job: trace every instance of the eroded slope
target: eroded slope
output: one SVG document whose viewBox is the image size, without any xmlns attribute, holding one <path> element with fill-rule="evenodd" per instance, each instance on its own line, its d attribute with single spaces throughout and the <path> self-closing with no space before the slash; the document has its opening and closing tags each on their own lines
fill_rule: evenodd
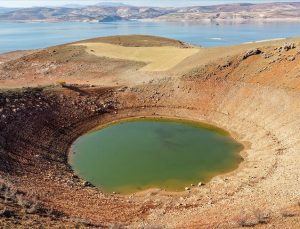
<svg viewBox="0 0 300 229">
<path fill-rule="evenodd" d="M 300 116 L 300 48 L 299 39 L 288 40 L 219 48 L 204 49 L 180 62 L 177 66 L 165 72 L 137 74 L 145 64 L 129 61 L 102 58 L 86 53 L 84 49 L 68 45 L 41 50 L 23 57 L 6 62 L 0 67 L 8 69 L 1 81 L 2 85 L 21 86 L 35 70 L 44 64 L 55 61 L 60 64 L 60 71 L 54 70 L 47 74 L 38 73 L 42 83 L 53 83 L 52 87 L 17 91 L 3 92 L 0 97 L 1 114 L 0 127 L 1 156 L 0 172 L 1 176 L 12 183 L 18 190 L 36 197 L 43 205 L 43 209 L 55 209 L 59 216 L 47 216 L 46 221 L 62 225 L 66 222 L 74 224 L 78 223 L 86 227 L 120 225 L 139 228 L 143 226 L 175 228 L 227 228 L 249 226 L 283 228 L 298 228 L 300 220 L 299 152 L 300 148 L 299 136 Z M 197 120 L 212 123 L 231 131 L 234 137 L 241 141 L 248 147 L 243 153 L 244 161 L 236 171 L 213 178 L 211 182 L 200 187 L 192 187 L 191 191 L 174 194 L 166 193 L 162 190 L 153 190 L 128 196 L 106 194 L 92 187 L 73 174 L 67 162 L 68 148 L 76 138 L 96 125 L 119 119 L 134 116 L 169 116 Z M 21 221 L 13 217 L 1 217 L 1 221 L 15 226 L 15 222 L 32 225 L 42 224 L 42 214 L 38 211 L 34 213 L 22 213 L 29 221 Z M 67 83 L 54 83 L 60 77 L 59 72 L 66 73 L 77 67 L 75 73 L 65 77 Z M 20 207 L 5 204 L 3 196 L 0 203 L 19 215 Z M 92 81 L 95 85 L 77 85 L 70 83 Z M 34 224 L 30 220 L 32 216 L 36 220 Z"/>
</svg>

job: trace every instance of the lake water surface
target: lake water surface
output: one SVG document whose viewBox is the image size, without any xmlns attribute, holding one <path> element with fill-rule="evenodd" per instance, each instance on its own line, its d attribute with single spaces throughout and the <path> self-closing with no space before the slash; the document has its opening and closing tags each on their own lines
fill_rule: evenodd
<svg viewBox="0 0 300 229">
<path fill-rule="evenodd" d="M 208 47 L 230 45 L 266 39 L 282 38 L 296 36 L 300 36 L 300 23 L 295 22 L 277 23 L 260 23 L 238 24 L 223 24 L 219 25 L 215 24 L 179 23 L 170 23 L 162 22 L 158 23 L 150 22 L 129 21 L 125 22 L 97 23 L 63 22 L 65 23 L 0 23 L 0 53 L 17 50 L 41 48 L 64 43 L 102 36 L 136 34 L 140 34 L 162 36 L 180 40 L 194 44 Z"/>
<path fill-rule="evenodd" d="M 215 175 L 228 172 L 237 168 L 242 159 L 239 153 L 242 149 L 242 145 L 229 136 L 229 134 L 223 130 L 205 124 L 189 122 L 161 119 L 134 119 L 116 123 L 88 133 L 79 138 L 73 145 L 71 151 L 75 153 L 70 155 L 70 163 L 75 171 L 79 176 L 105 191 L 110 192 L 119 192 L 125 194 L 139 191 L 151 188 L 158 188 L 170 191 L 183 191 L 185 187 L 193 184 L 197 185 L 200 182 L 207 182 Z"/>
</svg>

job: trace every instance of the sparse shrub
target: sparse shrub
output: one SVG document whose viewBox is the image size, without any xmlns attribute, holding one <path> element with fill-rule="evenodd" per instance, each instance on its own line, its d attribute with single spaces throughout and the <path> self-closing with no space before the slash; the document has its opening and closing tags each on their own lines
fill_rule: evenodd
<svg viewBox="0 0 300 229">
<path fill-rule="evenodd" d="M 263 212 L 260 210 L 256 210 L 254 213 L 254 214 L 256 218 L 258 223 L 261 224 L 267 224 L 269 222 L 270 218 L 270 217 L 269 213 Z"/>
<path fill-rule="evenodd" d="M 24 195 L 18 195 L 16 196 L 17 204 L 23 208 L 26 208 L 27 203 L 26 202 L 26 201 L 23 196 Z"/>
<path fill-rule="evenodd" d="M 31 214 L 39 212 L 42 208 L 36 197 L 31 193 L 23 193 L 19 191 L 9 182 L 4 180 L 5 179 L 0 178 L 0 198 L 2 195 L 2 199 L 3 197 L 5 203 L 11 202 L 15 203 L 19 206 L 27 213 Z"/>
<path fill-rule="evenodd" d="M 48 208 L 50 209 L 45 209 L 45 212 L 46 216 L 51 217 L 54 215 L 54 209 L 52 208 Z"/>
<path fill-rule="evenodd" d="M 293 217 L 297 215 L 293 212 L 289 211 L 285 211 L 281 213 L 282 216 L 286 218 L 291 217 Z"/>
<path fill-rule="evenodd" d="M 38 202 L 33 204 L 27 209 L 26 208 L 26 212 L 30 214 L 34 214 L 38 212 L 39 210 L 39 203 Z"/>
<path fill-rule="evenodd" d="M 124 229 L 124 227 L 122 225 L 118 224 L 114 224 L 110 226 L 109 229 Z"/>
<path fill-rule="evenodd" d="M 36 197 L 31 194 L 27 195 L 19 194 L 21 195 L 17 195 L 16 197 L 18 205 L 22 207 L 25 212 L 31 214 L 38 213 L 42 208 L 41 204 L 39 202 Z"/>
<path fill-rule="evenodd" d="M 4 199 L 5 203 L 6 203 L 14 199 L 17 191 L 16 190 L 11 183 L 4 180 L 5 179 L 0 178 L 0 194 Z"/>
<path fill-rule="evenodd" d="M 240 217 L 237 221 L 238 225 L 241 227 L 253 227 L 258 224 L 257 223 L 257 222 L 252 221 L 254 220 L 249 219 L 246 217 Z"/>
<path fill-rule="evenodd" d="M 92 223 L 88 220 L 80 218 L 75 217 L 72 217 L 68 218 L 68 220 L 69 221 L 76 224 L 75 228 L 76 226 L 76 228 L 87 227 L 100 227 L 102 226 L 98 225 Z"/>
<path fill-rule="evenodd" d="M 237 222 L 240 227 L 253 227 L 259 224 L 265 224 L 269 223 L 270 219 L 270 214 L 264 211 L 258 209 L 254 211 L 253 210 L 253 215 L 251 214 L 249 215 L 245 214 L 242 216 L 238 218 Z"/>
</svg>

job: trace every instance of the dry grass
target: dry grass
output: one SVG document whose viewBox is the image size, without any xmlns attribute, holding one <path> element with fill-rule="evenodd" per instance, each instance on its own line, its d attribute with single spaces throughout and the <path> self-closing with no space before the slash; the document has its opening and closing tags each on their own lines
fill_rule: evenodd
<svg viewBox="0 0 300 229">
<path fill-rule="evenodd" d="M 22 208 L 24 212 L 31 214 L 33 214 L 38 212 L 43 209 L 36 197 L 31 193 L 25 193 L 21 192 L 14 187 L 11 183 L 1 178 L 0 179 L 0 197 L 4 198 L 4 203 L 8 203 L 10 202 L 15 203 Z"/>
<path fill-rule="evenodd" d="M 127 47 L 116 45 L 104 43 L 82 43 L 74 45 L 83 45 L 87 47 L 86 50 L 89 54 L 93 54 L 93 55 L 111 58 L 142 62 L 149 63 L 140 70 L 142 71 L 166 71 L 174 67 L 186 58 L 197 53 L 201 49 L 197 48 L 179 48 L 170 46 L 156 47 Z"/>
</svg>

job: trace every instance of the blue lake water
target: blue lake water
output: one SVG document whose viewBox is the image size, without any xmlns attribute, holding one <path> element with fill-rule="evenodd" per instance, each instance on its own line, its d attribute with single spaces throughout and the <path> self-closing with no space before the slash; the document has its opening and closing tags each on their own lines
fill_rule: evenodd
<svg viewBox="0 0 300 229">
<path fill-rule="evenodd" d="M 90 38 L 113 35 L 138 34 L 142 34 L 162 36 L 172 38 L 207 47 L 231 45 L 247 42 L 259 40 L 279 38 L 296 36 L 300 36 L 300 23 L 281 23 L 233 24 L 223 24 L 219 25 L 215 24 L 179 23 L 170 23 L 162 22 L 158 23 L 150 22 L 131 21 L 129 22 L 96 23 L 65 22 L 63 23 L 0 23 L 0 53 L 17 50 L 40 48 Z"/>
</svg>

